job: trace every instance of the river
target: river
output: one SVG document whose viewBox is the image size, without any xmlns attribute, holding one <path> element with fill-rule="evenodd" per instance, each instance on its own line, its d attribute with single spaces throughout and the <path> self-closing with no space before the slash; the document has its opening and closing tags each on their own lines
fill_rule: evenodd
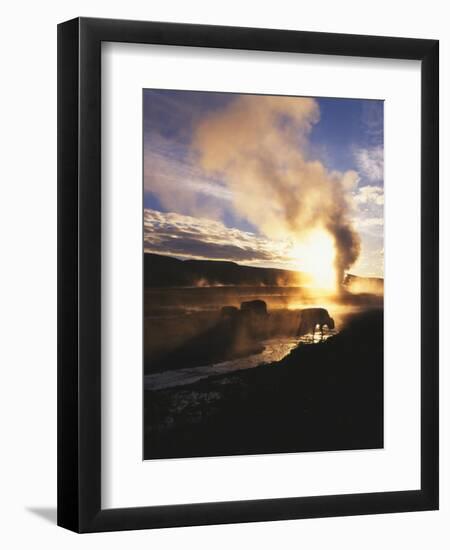
<svg viewBox="0 0 450 550">
<path fill-rule="evenodd" d="M 144 390 L 158 390 L 187 385 L 209 377 L 214 376 L 231 373 L 237 371 L 254 368 L 262 365 L 280 361 L 290 353 L 299 343 L 311 344 L 320 342 L 321 335 L 317 331 L 313 343 L 311 334 L 298 338 L 281 338 L 266 340 L 261 343 L 264 347 L 262 352 L 247 356 L 208 365 L 189 368 L 185 368 L 150 374 L 144 376 Z M 333 335 L 336 334 L 336 330 L 324 332 L 324 340 Z"/>
</svg>

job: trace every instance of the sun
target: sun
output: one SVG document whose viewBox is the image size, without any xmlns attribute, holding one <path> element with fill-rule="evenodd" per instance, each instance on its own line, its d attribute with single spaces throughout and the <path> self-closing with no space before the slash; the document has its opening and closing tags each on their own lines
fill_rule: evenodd
<svg viewBox="0 0 450 550">
<path fill-rule="evenodd" d="M 336 273 L 334 265 L 336 252 L 333 240 L 330 234 L 324 230 L 314 230 L 308 234 L 294 245 L 291 251 L 293 262 L 297 269 L 310 274 L 313 280 L 313 285 L 318 288 L 329 290 L 335 290 L 336 286 Z"/>
</svg>

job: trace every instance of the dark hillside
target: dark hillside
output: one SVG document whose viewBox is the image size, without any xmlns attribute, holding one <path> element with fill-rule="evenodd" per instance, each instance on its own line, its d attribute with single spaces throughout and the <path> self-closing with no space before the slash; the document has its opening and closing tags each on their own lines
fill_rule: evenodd
<svg viewBox="0 0 450 550">
<path fill-rule="evenodd" d="M 294 286 L 307 284 L 311 281 L 306 273 L 279 269 L 244 266 L 228 261 L 194 260 L 181 260 L 161 255 L 146 253 L 144 257 L 144 284 L 146 288 L 157 287 L 192 286 L 210 286 L 219 285 L 242 286 L 256 286 L 260 285 L 271 286 Z"/>
</svg>

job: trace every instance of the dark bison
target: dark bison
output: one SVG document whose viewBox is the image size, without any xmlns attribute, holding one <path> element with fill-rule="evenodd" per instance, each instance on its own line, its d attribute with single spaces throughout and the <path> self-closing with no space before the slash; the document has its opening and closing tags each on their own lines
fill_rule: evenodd
<svg viewBox="0 0 450 550">
<path fill-rule="evenodd" d="M 297 336 L 300 336 L 312 333 L 313 339 L 318 324 L 321 333 L 321 337 L 323 340 L 323 327 L 326 326 L 329 330 L 335 328 L 335 324 L 333 318 L 331 318 L 327 310 L 323 308 L 308 308 L 300 311 L 300 320 L 297 332 Z"/>
<path fill-rule="evenodd" d="M 243 324 L 249 336 L 254 339 L 259 340 L 267 338 L 268 324 L 268 316 L 266 303 L 262 300 L 253 300 L 251 301 L 245 301 L 240 304 L 240 313 Z"/>
<path fill-rule="evenodd" d="M 223 306 L 221 309 L 221 317 L 224 319 L 236 319 L 239 314 L 239 310 L 237 307 L 233 306 Z"/>
<path fill-rule="evenodd" d="M 254 300 L 242 302 L 240 307 L 242 312 L 253 314 L 257 316 L 267 316 L 267 308 L 266 303 L 262 300 Z"/>
<path fill-rule="evenodd" d="M 244 339 L 259 340 L 266 338 L 268 329 L 268 316 L 266 303 L 261 300 L 254 300 L 252 301 L 241 302 L 240 309 L 234 306 L 223 306 L 221 309 L 220 328 L 224 331 L 228 331 L 232 330 L 236 332 L 236 338 Z"/>
</svg>

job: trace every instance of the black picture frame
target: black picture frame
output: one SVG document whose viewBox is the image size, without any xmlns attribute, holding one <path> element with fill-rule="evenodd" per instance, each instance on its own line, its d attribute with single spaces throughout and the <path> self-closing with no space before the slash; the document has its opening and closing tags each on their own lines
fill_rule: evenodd
<svg viewBox="0 0 450 550">
<path fill-rule="evenodd" d="M 58 25 L 58 525 L 77 532 L 90 532 L 293 519 L 302 518 L 435 510 L 438 506 L 438 219 L 439 136 L 438 89 L 439 43 L 435 40 L 383 37 L 151 22 L 78 18 Z M 200 47 L 421 60 L 421 490 L 161 506 L 101 510 L 101 148 L 101 45 L 103 41 Z"/>
</svg>

